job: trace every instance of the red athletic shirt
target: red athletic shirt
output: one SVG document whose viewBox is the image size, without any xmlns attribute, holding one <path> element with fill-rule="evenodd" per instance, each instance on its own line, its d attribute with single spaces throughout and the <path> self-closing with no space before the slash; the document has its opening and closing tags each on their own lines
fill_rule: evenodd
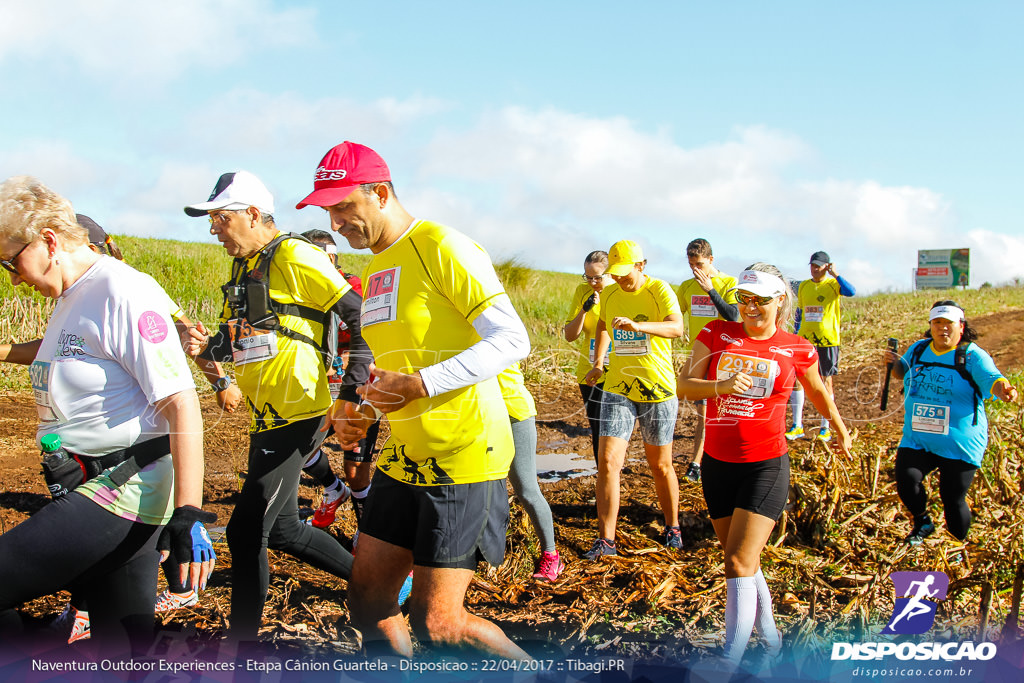
<svg viewBox="0 0 1024 683">
<path fill-rule="evenodd" d="M 741 370 L 752 377 L 753 387 L 743 394 L 720 396 L 708 398 L 705 451 L 717 460 L 729 462 L 755 462 L 780 457 L 789 450 L 784 436 L 787 401 L 796 376 L 804 374 L 811 365 L 817 362 L 817 351 L 806 339 L 780 330 L 767 340 L 753 340 L 746 336 L 741 322 L 714 320 L 702 329 L 696 338 L 710 350 L 711 355 L 706 380 L 727 379 Z"/>
</svg>

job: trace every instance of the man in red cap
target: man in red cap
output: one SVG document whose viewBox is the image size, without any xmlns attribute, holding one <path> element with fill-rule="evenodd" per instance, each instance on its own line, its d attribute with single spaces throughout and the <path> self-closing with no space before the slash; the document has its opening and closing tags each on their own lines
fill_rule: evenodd
<svg viewBox="0 0 1024 683">
<path fill-rule="evenodd" d="M 357 442 L 378 414 L 388 414 L 392 434 L 382 449 L 360 524 L 359 544 L 347 595 L 351 616 L 368 643 L 384 641 L 398 655 L 412 655 L 411 638 L 396 600 L 403 583 L 413 567 L 416 575 L 408 602 L 411 624 L 421 643 L 475 648 L 510 660 L 530 658 L 495 625 L 464 610 L 465 593 L 480 559 L 498 566 L 503 558 L 508 516 L 506 478 L 514 452 L 510 425 L 496 375 L 529 353 L 529 339 L 483 248 L 459 232 L 435 223 L 414 219 L 397 200 L 386 163 L 371 149 L 348 141 L 330 150 L 316 169 L 313 192 L 296 206 L 319 205 L 330 214 L 331 228 L 345 237 L 353 248 L 371 250 L 373 257 L 363 273 L 364 297 L 360 322 L 363 335 L 377 359 L 372 382 L 359 390 L 364 404 L 333 416 L 333 423 L 345 446 Z"/>
</svg>

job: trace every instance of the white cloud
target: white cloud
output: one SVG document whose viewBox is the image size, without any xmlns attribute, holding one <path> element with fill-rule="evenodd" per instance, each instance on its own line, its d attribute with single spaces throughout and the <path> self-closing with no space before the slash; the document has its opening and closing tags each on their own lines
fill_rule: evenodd
<svg viewBox="0 0 1024 683">
<path fill-rule="evenodd" d="M 116 168 L 102 161 L 87 160 L 67 142 L 62 140 L 45 141 L 41 140 L 24 140 L 12 149 L 4 150 L 0 158 L 0 177 L 4 178 L 15 175 L 30 175 L 36 177 L 53 190 L 70 198 L 86 188 L 110 182 L 116 175 Z"/>
<path fill-rule="evenodd" d="M 216 67 L 236 62 L 246 55 L 262 51 L 269 47 L 307 44 L 316 39 L 314 28 L 315 11 L 308 8 L 275 9 L 271 0 L 177 0 L 173 2 L 140 2 L 136 0 L 48 0 L 44 2 L 5 2 L 0 30 L 0 62 L 7 58 L 54 59 L 94 76 L 138 83 L 166 80 L 191 67 Z"/>
<path fill-rule="evenodd" d="M 968 246 L 970 251 L 971 286 L 977 287 L 987 281 L 994 285 L 1004 284 L 1016 279 L 1024 279 L 1024 238 L 980 229 L 967 232 L 966 238 L 950 247 L 955 248 Z"/>
<path fill-rule="evenodd" d="M 293 93 L 269 94 L 254 90 L 237 89 L 225 93 L 195 111 L 187 120 L 182 142 L 191 148 L 228 150 L 234 153 L 243 152 L 260 159 L 274 159 L 277 155 L 292 163 L 297 149 L 312 148 L 323 154 L 332 145 L 347 139 L 358 141 L 377 141 L 393 139 L 405 133 L 422 119 L 448 109 L 449 105 L 439 99 L 415 96 L 403 99 L 385 98 L 369 102 L 337 97 L 310 99 Z M 299 160 L 311 173 L 318 158 Z"/>
<path fill-rule="evenodd" d="M 653 268 L 663 277 L 679 280 L 688 275 L 682 253 L 687 241 L 700 235 L 712 240 L 718 260 L 735 264 L 768 259 L 796 277 L 806 276 L 808 255 L 821 248 L 830 252 L 861 292 L 909 288 L 917 249 L 958 245 L 962 240 L 951 201 L 926 187 L 886 186 L 872 180 L 816 179 L 817 152 L 792 134 L 757 126 L 736 128 L 730 139 L 690 149 L 676 144 L 667 130 L 645 132 L 623 117 L 600 119 L 554 110 L 532 111 L 514 107 L 486 114 L 470 131 L 441 131 L 423 152 L 416 183 L 459 189 L 460 202 L 440 193 L 423 193 L 440 218 L 471 233 L 494 254 L 522 254 L 537 267 L 575 271 L 586 252 L 625 237 L 638 239 L 650 253 Z"/>
</svg>

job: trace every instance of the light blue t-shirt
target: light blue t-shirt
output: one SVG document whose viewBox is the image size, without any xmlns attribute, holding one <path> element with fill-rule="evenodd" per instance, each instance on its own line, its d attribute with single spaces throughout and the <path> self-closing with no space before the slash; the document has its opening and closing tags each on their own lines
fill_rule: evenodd
<svg viewBox="0 0 1024 683">
<path fill-rule="evenodd" d="M 972 387 L 953 367 L 956 350 L 952 349 L 937 355 L 931 342 L 924 339 L 911 347 L 902 357 L 904 368 L 911 364 L 913 348 L 919 344 L 927 345 L 916 363 L 904 376 L 905 406 L 905 419 L 900 447 L 925 450 L 945 458 L 965 461 L 980 468 L 988 439 L 988 426 L 984 405 L 978 405 L 977 424 L 973 424 L 975 413 L 975 399 Z M 983 399 L 992 398 L 992 385 L 1003 377 L 988 354 L 972 342 L 966 348 L 966 369 L 981 390 Z M 923 363 L 940 363 L 950 367 L 924 366 Z"/>
</svg>

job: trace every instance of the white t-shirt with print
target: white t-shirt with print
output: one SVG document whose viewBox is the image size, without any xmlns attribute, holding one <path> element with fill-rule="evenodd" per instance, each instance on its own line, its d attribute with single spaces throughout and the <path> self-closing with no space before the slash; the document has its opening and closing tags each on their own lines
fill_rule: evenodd
<svg viewBox="0 0 1024 683">
<path fill-rule="evenodd" d="M 195 386 L 171 318 L 171 300 L 154 279 L 111 257 L 102 257 L 60 296 L 30 372 L 40 420 L 36 439 L 50 433 L 59 434 L 66 450 L 85 456 L 99 456 L 169 433 L 169 424 L 153 405 L 162 399 Z M 118 490 L 102 475 L 76 489 L 118 515 L 151 524 L 163 523 L 169 510 L 173 480 L 170 458 L 161 458 Z"/>
</svg>

